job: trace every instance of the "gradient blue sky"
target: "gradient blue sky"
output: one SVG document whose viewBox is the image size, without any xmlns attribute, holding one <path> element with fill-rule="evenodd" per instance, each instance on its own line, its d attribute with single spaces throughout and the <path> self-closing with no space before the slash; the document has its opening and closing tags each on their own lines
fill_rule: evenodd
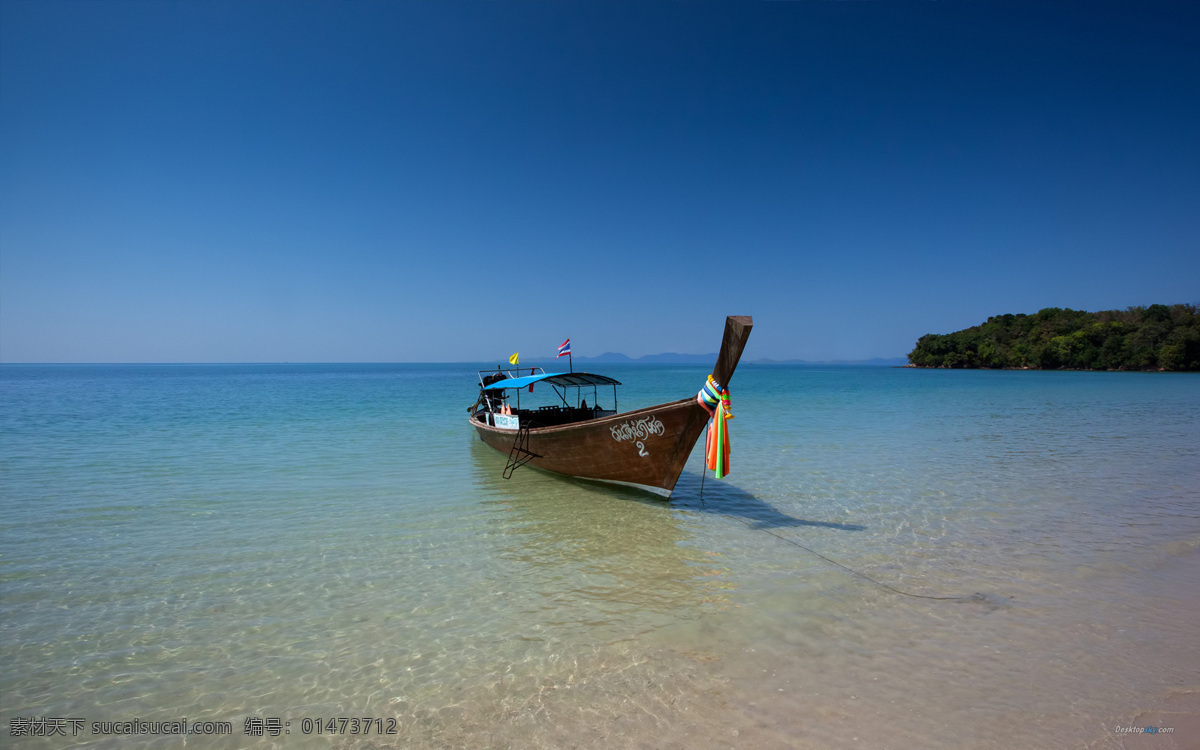
<svg viewBox="0 0 1200 750">
<path fill-rule="evenodd" d="M 0 362 L 455 361 L 547 356 L 569 335 L 577 354 L 716 351 L 724 314 L 754 314 L 757 327 L 746 357 L 823 359 L 903 356 L 923 333 L 959 330 L 997 314 L 1056 306 L 1093 310 L 1200 300 L 1200 2 L 275 2 L 1 1 L 0 15 Z"/>
</svg>

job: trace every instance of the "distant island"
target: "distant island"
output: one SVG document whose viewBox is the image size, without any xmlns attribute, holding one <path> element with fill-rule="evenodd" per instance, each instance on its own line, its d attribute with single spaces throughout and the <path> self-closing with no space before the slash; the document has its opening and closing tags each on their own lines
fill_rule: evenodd
<svg viewBox="0 0 1200 750">
<path fill-rule="evenodd" d="M 928 334 L 921 337 L 908 357 L 909 365 L 917 367 L 959 368 L 1200 371 L 1200 318 L 1196 304 L 1178 304 L 1170 306 L 1156 304 L 1122 310 L 1090 312 L 1048 307 L 1033 315 L 1009 314 L 991 317 L 981 325 L 948 334 Z"/>
</svg>

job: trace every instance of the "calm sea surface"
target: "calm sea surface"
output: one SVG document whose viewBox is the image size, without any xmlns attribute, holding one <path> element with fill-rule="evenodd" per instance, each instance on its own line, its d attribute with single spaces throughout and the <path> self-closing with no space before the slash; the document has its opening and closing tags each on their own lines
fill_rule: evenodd
<svg viewBox="0 0 1200 750">
<path fill-rule="evenodd" d="M 475 365 L 0 366 L 0 726 L 6 747 L 634 747 L 1122 747 L 1117 729 L 1153 716 L 1177 716 L 1184 730 L 1200 701 L 1200 376 L 1188 374 L 927 371 L 874 368 L 742 366 L 733 382 L 733 473 L 725 481 L 701 478 L 698 450 L 670 500 L 523 469 L 503 480 L 504 457 L 483 446 L 465 421 L 476 394 Z M 695 394 L 708 370 L 690 366 L 617 366 L 599 370 L 623 381 L 622 411 Z M 104 736 L 92 722 L 147 721 L 230 722 L 232 736 Z M 40 718 L 83 719 L 76 736 L 14 737 Z M 906 592 L 967 600 L 917 599 L 876 586 L 815 553 Z M 328 719 L 375 718 L 365 739 Z"/>
</svg>

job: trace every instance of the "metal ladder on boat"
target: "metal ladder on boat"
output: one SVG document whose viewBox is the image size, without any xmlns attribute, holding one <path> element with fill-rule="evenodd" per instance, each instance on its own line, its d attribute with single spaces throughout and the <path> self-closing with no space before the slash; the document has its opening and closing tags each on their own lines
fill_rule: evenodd
<svg viewBox="0 0 1200 750">
<path fill-rule="evenodd" d="M 514 471 L 522 466 L 533 458 L 542 456 L 528 451 L 529 435 L 529 427 L 523 426 L 518 429 L 511 449 L 507 463 L 502 475 L 506 479 L 510 479 Z"/>
</svg>

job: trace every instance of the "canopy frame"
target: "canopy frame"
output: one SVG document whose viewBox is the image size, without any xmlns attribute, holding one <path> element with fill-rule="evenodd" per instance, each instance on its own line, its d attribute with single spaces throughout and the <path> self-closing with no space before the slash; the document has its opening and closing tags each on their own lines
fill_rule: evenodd
<svg viewBox="0 0 1200 750">
<path fill-rule="evenodd" d="M 509 391 L 516 391 L 517 410 L 520 410 L 520 396 L 521 390 L 536 383 L 545 382 L 552 386 L 564 407 L 571 408 L 567 396 L 569 387 L 575 389 L 575 405 L 578 409 L 581 402 L 582 387 L 593 387 L 593 407 L 598 403 L 598 386 L 610 384 L 613 388 L 613 412 L 618 411 L 617 387 L 621 382 L 607 376 L 591 373 L 547 373 L 541 368 L 529 368 L 533 371 L 542 370 L 526 376 L 520 374 L 519 370 L 504 370 L 498 366 L 496 370 L 478 370 L 481 393 L 479 401 L 485 405 L 485 411 L 492 411 L 494 403 L 501 403 L 509 398 Z M 495 374 L 502 374 L 506 377 L 486 383 Z M 490 391 L 494 394 L 490 397 L 486 394 Z"/>
</svg>

